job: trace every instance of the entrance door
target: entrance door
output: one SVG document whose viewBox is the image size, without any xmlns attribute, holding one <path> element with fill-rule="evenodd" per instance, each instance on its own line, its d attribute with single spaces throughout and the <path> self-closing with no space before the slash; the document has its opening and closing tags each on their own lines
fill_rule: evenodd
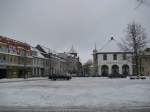
<svg viewBox="0 0 150 112">
<path fill-rule="evenodd" d="M 129 76 L 129 66 L 127 65 L 123 65 L 122 68 L 122 74 L 127 76 L 128 74 Z"/>
<path fill-rule="evenodd" d="M 7 74 L 6 69 L 1 69 L 0 67 L 0 78 L 6 78 L 7 76 Z"/>
<path fill-rule="evenodd" d="M 119 67 L 117 65 L 113 65 L 112 68 L 112 74 L 114 75 L 118 75 L 119 73 Z"/>
<path fill-rule="evenodd" d="M 107 65 L 103 65 L 101 68 L 101 75 L 105 77 L 109 76 L 108 75 L 108 66 Z"/>
</svg>

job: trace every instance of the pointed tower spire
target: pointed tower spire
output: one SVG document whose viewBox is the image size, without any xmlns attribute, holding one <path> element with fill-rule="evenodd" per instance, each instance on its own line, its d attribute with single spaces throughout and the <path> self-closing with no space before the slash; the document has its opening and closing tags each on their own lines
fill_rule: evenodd
<svg viewBox="0 0 150 112">
<path fill-rule="evenodd" d="M 97 76 L 97 66 L 98 62 L 97 57 L 97 52 L 96 43 L 94 44 L 93 55 L 93 64 L 94 68 L 94 72 Z"/>
<path fill-rule="evenodd" d="M 73 44 L 69 52 L 69 53 L 75 56 L 77 56 L 77 54 L 76 49 L 75 51 Z"/>
<path fill-rule="evenodd" d="M 95 42 L 93 52 L 94 53 L 98 52 L 97 51 L 97 47 Z"/>
<path fill-rule="evenodd" d="M 95 46 L 95 50 L 97 50 L 96 42 L 94 48 Z"/>
</svg>

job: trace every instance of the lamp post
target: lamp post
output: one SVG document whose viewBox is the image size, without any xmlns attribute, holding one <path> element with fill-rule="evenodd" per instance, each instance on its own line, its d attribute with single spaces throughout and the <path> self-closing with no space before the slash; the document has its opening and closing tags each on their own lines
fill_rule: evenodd
<svg viewBox="0 0 150 112">
<path fill-rule="evenodd" d="M 26 50 L 24 48 L 23 53 L 23 61 L 24 65 L 23 70 L 24 79 L 26 79 L 27 78 L 26 73 Z"/>
<path fill-rule="evenodd" d="M 50 64 L 49 71 L 49 75 L 52 75 L 51 70 L 52 67 L 51 62 L 51 53 L 50 52 L 48 53 L 49 59 L 49 66 Z"/>
</svg>

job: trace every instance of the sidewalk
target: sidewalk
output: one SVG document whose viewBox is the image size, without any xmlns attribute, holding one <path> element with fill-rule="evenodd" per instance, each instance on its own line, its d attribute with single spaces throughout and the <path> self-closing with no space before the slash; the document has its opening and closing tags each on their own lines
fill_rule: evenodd
<svg viewBox="0 0 150 112">
<path fill-rule="evenodd" d="M 32 78 L 23 79 L 25 78 L 19 78 L 5 79 L 0 79 L 0 83 L 6 83 L 13 82 L 17 82 L 30 81 L 43 80 L 47 80 L 49 78 L 47 77 L 36 77 Z"/>
</svg>

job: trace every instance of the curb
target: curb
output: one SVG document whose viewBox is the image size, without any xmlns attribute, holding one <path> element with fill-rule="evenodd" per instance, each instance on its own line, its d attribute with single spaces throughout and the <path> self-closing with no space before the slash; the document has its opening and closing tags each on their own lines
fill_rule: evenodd
<svg viewBox="0 0 150 112">
<path fill-rule="evenodd" d="M 43 80 L 47 80 L 47 78 L 39 79 L 29 79 L 31 78 L 27 79 L 17 80 L 12 80 L 6 81 L 8 80 L 4 81 L 0 81 L 0 83 L 8 83 L 19 82 L 32 81 Z"/>
</svg>

